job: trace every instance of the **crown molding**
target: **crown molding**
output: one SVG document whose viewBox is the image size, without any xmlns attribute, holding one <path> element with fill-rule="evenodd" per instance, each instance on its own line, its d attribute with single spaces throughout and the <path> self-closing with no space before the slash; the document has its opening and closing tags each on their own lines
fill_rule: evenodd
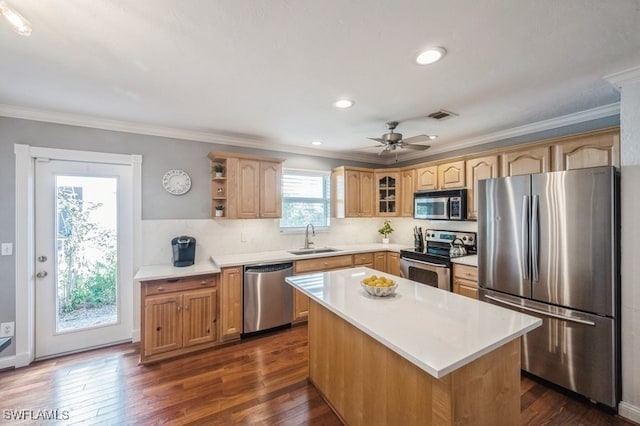
<svg viewBox="0 0 640 426">
<path fill-rule="evenodd" d="M 633 83 L 640 82 L 640 66 L 632 68 L 623 71 L 607 75 L 607 76 L 602 77 L 606 80 L 613 85 L 620 89 L 627 84 Z"/>
<path fill-rule="evenodd" d="M 107 119 L 78 114 L 50 111 L 0 104 L 0 116 L 107 130 L 178 139 L 272 151 L 345 160 L 390 166 L 396 163 L 419 159 L 442 153 L 529 134 L 620 114 L 620 103 L 614 103 L 596 108 L 473 138 L 433 145 L 429 150 L 400 155 L 397 162 L 395 156 L 388 158 L 375 154 L 335 152 L 275 143 L 264 138 L 230 135 L 221 133 L 197 131 L 147 124 Z M 609 76 L 623 82 L 632 81 L 629 77 L 640 78 L 640 67 L 631 70 Z"/>
<path fill-rule="evenodd" d="M 330 158 L 378 164 L 385 164 L 377 155 L 345 153 L 320 150 L 275 143 L 266 139 L 257 137 L 231 135 L 220 133 L 189 130 L 156 125 L 107 119 L 78 114 L 51 111 L 8 105 L 0 103 L 0 116 L 44 122 L 122 132 L 194 141 L 248 148 Z"/>
<path fill-rule="evenodd" d="M 587 110 L 529 124 L 473 138 L 465 139 L 458 141 L 448 142 L 442 145 L 435 144 L 427 151 L 413 153 L 402 157 L 402 162 L 423 158 L 428 158 L 421 154 L 427 152 L 429 156 L 493 142 L 563 127 L 593 120 L 620 114 L 620 104 L 618 102 Z"/>
</svg>

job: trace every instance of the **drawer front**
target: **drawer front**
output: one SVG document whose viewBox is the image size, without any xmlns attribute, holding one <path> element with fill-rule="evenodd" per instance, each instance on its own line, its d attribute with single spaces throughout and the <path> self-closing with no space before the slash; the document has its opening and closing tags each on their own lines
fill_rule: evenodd
<svg viewBox="0 0 640 426">
<path fill-rule="evenodd" d="M 218 279 L 218 275 L 214 274 L 208 274 L 210 275 L 205 275 L 168 279 L 146 281 L 141 284 L 143 285 L 142 294 L 145 296 L 168 293 L 179 291 L 213 287 L 217 285 Z"/>
<path fill-rule="evenodd" d="M 338 256 L 319 258 L 295 261 L 295 273 L 298 274 L 308 272 L 322 271 L 350 267 L 352 266 L 352 255 L 341 255 L 343 256 Z"/>
<path fill-rule="evenodd" d="M 360 253 L 358 254 L 354 254 L 353 257 L 353 262 L 354 266 L 373 264 L 374 260 L 374 254 L 372 253 Z"/>
<path fill-rule="evenodd" d="M 478 277 L 477 267 L 459 264 L 453 264 L 453 271 L 454 277 L 461 278 L 466 280 L 477 281 Z"/>
</svg>

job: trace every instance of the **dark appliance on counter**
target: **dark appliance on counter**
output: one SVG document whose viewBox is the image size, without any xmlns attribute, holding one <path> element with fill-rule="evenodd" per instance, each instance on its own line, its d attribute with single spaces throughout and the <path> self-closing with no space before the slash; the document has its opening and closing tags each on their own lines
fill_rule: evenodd
<svg viewBox="0 0 640 426">
<path fill-rule="evenodd" d="M 184 267 L 193 265 L 195 260 L 195 255 L 196 239 L 188 236 L 180 236 L 174 238 L 171 240 L 172 250 L 172 262 L 175 267 Z"/>
<path fill-rule="evenodd" d="M 400 271 L 402 277 L 427 285 L 451 292 L 451 271 L 452 265 L 450 253 L 452 242 L 459 239 L 465 247 L 468 254 L 475 254 L 476 242 L 476 234 L 471 232 L 465 232 L 434 230 L 426 229 L 424 238 L 426 243 L 424 250 L 406 249 L 400 251 Z"/>
<path fill-rule="evenodd" d="M 467 216 L 467 209 L 466 205 L 467 199 L 467 190 L 463 189 L 414 192 L 414 219 L 440 220 L 466 220 Z"/>
<path fill-rule="evenodd" d="M 620 398 L 620 348 L 619 221 L 619 173 L 612 167 L 593 168 L 482 180 L 478 185 L 478 266 L 480 300 L 542 318 L 543 325 L 522 337 L 522 370 L 583 395 L 592 400 L 615 408 Z"/>
</svg>

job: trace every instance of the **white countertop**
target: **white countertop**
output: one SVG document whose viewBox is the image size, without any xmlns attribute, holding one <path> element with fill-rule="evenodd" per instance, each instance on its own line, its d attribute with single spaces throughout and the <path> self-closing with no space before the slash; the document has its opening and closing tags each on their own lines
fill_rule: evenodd
<svg viewBox="0 0 640 426">
<path fill-rule="evenodd" d="M 540 319 L 418 283 L 368 268 L 361 267 L 349 269 L 288 277 L 286 281 L 306 294 L 323 306 L 436 378 L 440 378 L 491 351 L 541 325 Z M 399 283 L 395 296 L 383 298 L 369 296 L 359 283 L 362 279 L 373 274 L 387 276 Z"/>
<path fill-rule="evenodd" d="M 220 268 L 210 261 L 198 263 L 191 266 L 183 267 L 175 267 L 170 264 L 155 265 L 141 266 L 134 277 L 135 280 L 140 281 L 183 277 L 199 275 L 219 273 L 220 272 Z"/>
<path fill-rule="evenodd" d="M 455 258 L 451 258 L 451 261 L 454 263 L 477 267 L 478 257 L 477 255 L 467 255 L 469 256 L 464 256 Z"/>
<path fill-rule="evenodd" d="M 354 254 L 358 253 L 382 251 L 389 251 L 398 252 L 402 249 L 406 248 L 406 245 L 396 244 L 390 244 L 373 243 L 369 244 L 349 245 L 332 245 L 331 248 L 338 249 L 339 251 L 324 253 L 296 255 L 290 253 L 286 250 L 234 254 L 217 256 L 213 256 L 211 260 L 220 268 L 232 266 L 292 261 L 296 260 Z M 315 248 L 323 248 L 321 247 L 312 247 Z M 292 251 L 297 249 L 291 248 Z"/>
</svg>

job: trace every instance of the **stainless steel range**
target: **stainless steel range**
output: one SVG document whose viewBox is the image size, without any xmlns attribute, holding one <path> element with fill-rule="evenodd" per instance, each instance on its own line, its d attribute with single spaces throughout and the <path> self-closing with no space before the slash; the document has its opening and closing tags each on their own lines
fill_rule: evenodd
<svg viewBox="0 0 640 426">
<path fill-rule="evenodd" d="M 471 232 L 462 232 L 426 229 L 424 239 L 426 244 L 423 250 L 419 248 L 400 250 L 400 268 L 401 276 L 408 279 L 445 290 L 451 291 L 451 269 L 452 265 L 450 253 L 451 246 L 454 241 L 464 247 L 468 254 L 475 254 L 476 246 L 476 234 Z"/>
</svg>

